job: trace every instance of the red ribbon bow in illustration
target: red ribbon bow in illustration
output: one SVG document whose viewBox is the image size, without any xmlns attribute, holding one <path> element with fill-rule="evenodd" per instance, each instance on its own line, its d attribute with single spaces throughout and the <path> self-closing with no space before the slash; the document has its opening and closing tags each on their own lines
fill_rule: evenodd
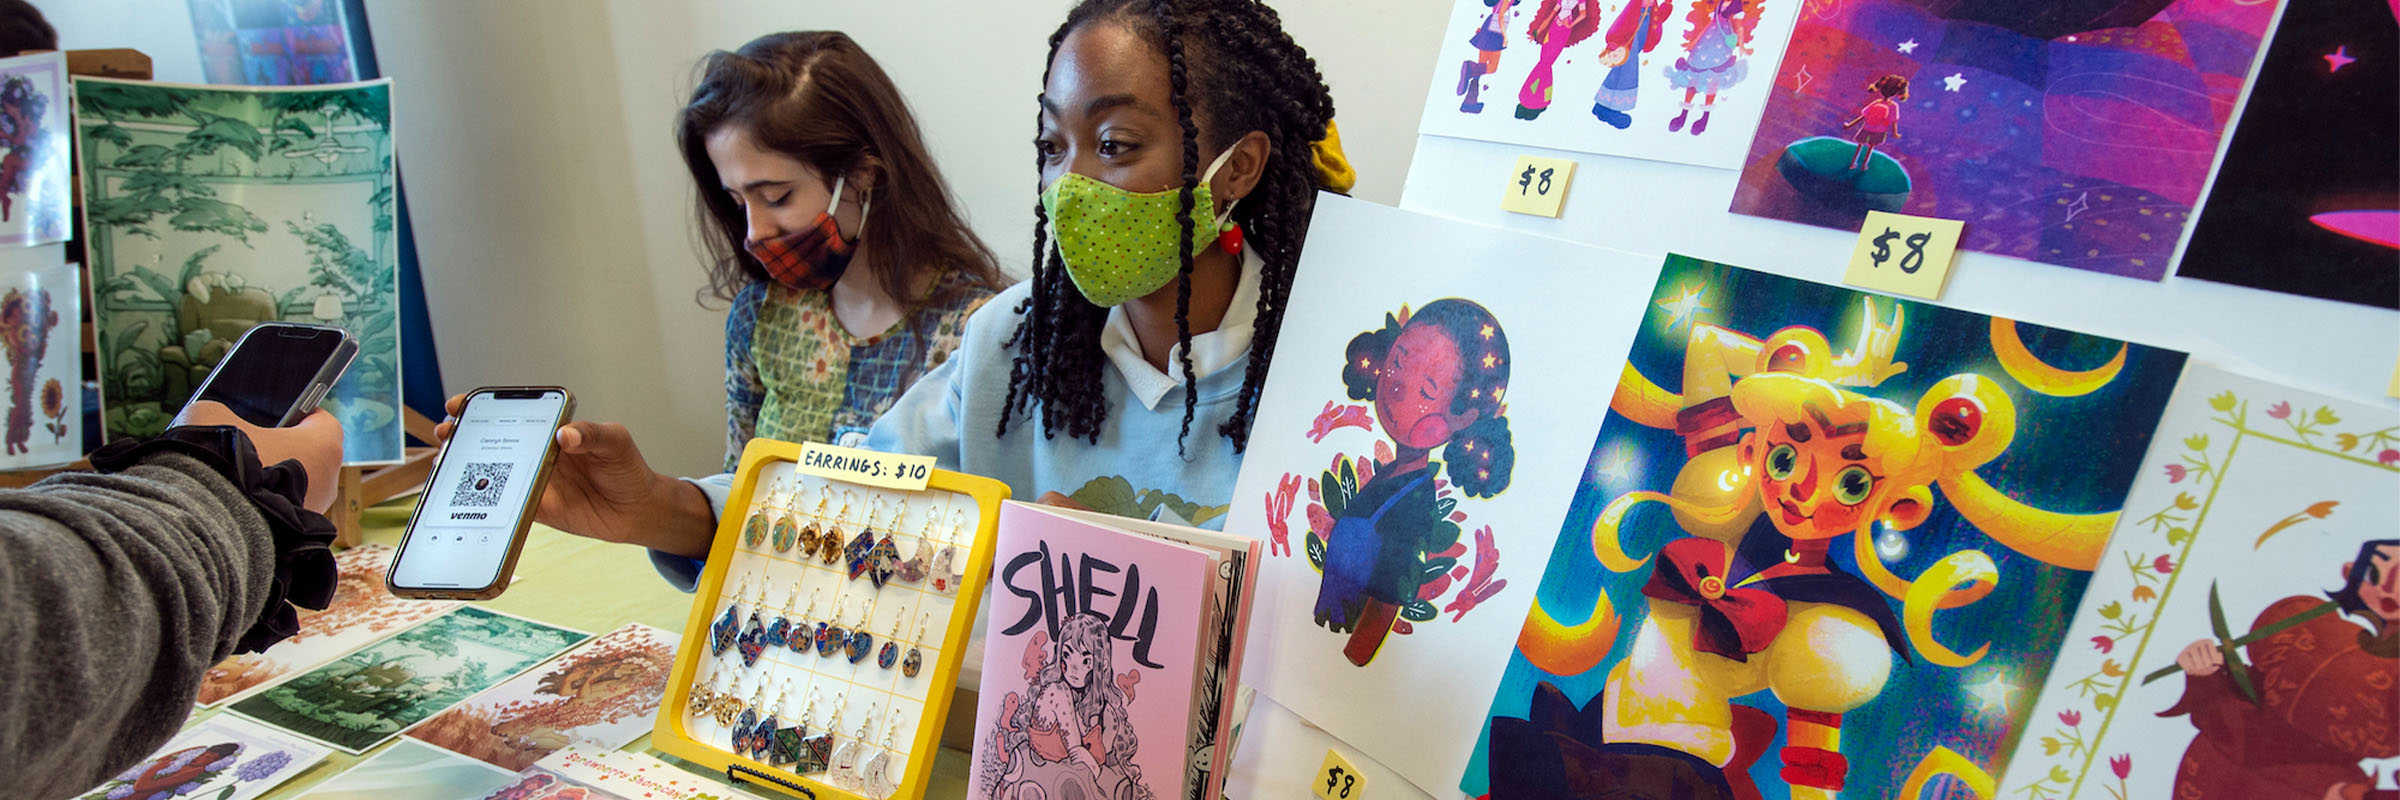
<svg viewBox="0 0 2400 800">
<path fill-rule="evenodd" d="M 1669 543 L 1660 550 L 1659 563 L 1641 592 L 1646 596 L 1701 609 L 1694 633 L 1694 649 L 1745 663 L 1749 654 L 1763 651 L 1781 631 L 1787 621 L 1785 600 L 1763 589 L 1733 588 L 1729 582 L 1731 551 L 1721 542 L 1702 538 L 1686 538 Z"/>
</svg>

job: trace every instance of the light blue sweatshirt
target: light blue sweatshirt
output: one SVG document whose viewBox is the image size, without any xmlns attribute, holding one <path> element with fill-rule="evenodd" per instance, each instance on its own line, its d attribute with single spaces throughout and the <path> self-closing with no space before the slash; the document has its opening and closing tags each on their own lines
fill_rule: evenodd
<svg viewBox="0 0 2400 800">
<path fill-rule="evenodd" d="M 1012 420 L 1005 436 L 996 435 L 1015 353 L 1005 345 L 1022 319 L 1015 309 L 1030 294 L 1030 283 L 1020 283 L 992 298 L 971 318 L 958 351 L 904 394 L 871 428 L 865 447 L 881 451 L 935 456 L 937 468 L 994 478 L 1009 486 L 1013 498 L 1031 502 L 1054 490 L 1104 513 L 1222 529 L 1242 459 L 1218 429 L 1233 413 L 1248 363 L 1261 263 L 1251 254 L 1219 329 L 1192 337 L 1198 404 L 1180 456 L 1176 446 L 1182 427 L 1184 389 L 1178 376 L 1162 373 L 1143 360 L 1121 309 L 1113 310 L 1101 344 L 1109 359 L 1098 387 L 1110 411 L 1097 441 L 1043 434 L 1038 406 Z M 681 589 L 692 590 L 701 562 L 652 550 L 651 557 L 663 576 Z M 727 474 L 689 480 L 707 493 L 712 508 L 723 509 L 733 478 Z M 1168 364 L 1180 371 L 1171 352 Z"/>
</svg>

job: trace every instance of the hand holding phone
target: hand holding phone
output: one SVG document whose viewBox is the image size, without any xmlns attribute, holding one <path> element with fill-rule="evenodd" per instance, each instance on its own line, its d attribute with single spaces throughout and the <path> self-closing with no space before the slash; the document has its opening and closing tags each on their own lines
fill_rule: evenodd
<svg viewBox="0 0 2400 800">
<path fill-rule="evenodd" d="M 387 578 L 392 592 L 401 597 L 481 600 L 496 597 L 505 589 L 557 455 L 556 432 L 571 417 L 572 396 L 560 387 L 487 387 L 469 393 L 435 463 L 431 477 L 410 522 Z"/>
<path fill-rule="evenodd" d="M 219 402 L 250 424 L 265 427 L 286 427 L 296 423 L 318 408 L 319 402 L 344 373 L 357 354 L 358 345 L 346 331 L 334 327 L 283 322 L 265 322 L 251 327 L 222 357 L 195 392 L 191 400 Z"/>
</svg>

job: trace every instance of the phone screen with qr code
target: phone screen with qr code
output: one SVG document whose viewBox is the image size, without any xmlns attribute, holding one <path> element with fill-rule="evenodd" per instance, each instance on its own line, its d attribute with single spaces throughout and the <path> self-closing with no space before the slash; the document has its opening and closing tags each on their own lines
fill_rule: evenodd
<svg viewBox="0 0 2400 800">
<path fill-rule="evenodd" d="M 390 583 L 395 590 L 476 592 L 493 586 L 511 553 L 523 521 L 538 500 L 536 482 L 566 408 L 567 396 L 562 390 L 479 391 L 471 395 L 458 418 L 458 426 L 441 453 L 391 570 Z"/>
</svg>

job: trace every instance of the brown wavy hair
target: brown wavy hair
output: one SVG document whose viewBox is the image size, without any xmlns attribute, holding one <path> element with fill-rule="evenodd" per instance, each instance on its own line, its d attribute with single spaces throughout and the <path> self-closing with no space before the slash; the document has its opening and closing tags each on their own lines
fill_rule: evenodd
<svg viewBox="0 0 2400 800">
<path fill-rule="evenodd" d="M 832 31 L 800 31 L 764 35 L 733 51 L 713 51 L 701 61 L 699 80 L 675 124 L 681 152 L 696 184 L 697 216 L 703 229 L 714 229 L 720 235 L 702 237 L 708 256 L 709 294 L 728 302 L 747 283 L 769 279 L 767 272 L 743 248 L 747 224 L 738 202 L 726 192 L 704 145 L 709 135 L 729 125 L 746 126 L 762 147 L 798 160 L 818 173 L 830 190 L 833 178 L 868 168 L 874 173 L 874 213 L 861 235 L 873 258 L 883 290 L 909 310 L 949 301 L 949 293 L 974 286 L 996 289 L 1005 285 L 994 254 L 967 226 L 925 146 L 917 124 L 890 78 L 848 35 Z M 930 279 L 934 290 L 928 297 L 916 290 Z M 950 272 L 967 280 L 939 280 Z"/>
</svg>

